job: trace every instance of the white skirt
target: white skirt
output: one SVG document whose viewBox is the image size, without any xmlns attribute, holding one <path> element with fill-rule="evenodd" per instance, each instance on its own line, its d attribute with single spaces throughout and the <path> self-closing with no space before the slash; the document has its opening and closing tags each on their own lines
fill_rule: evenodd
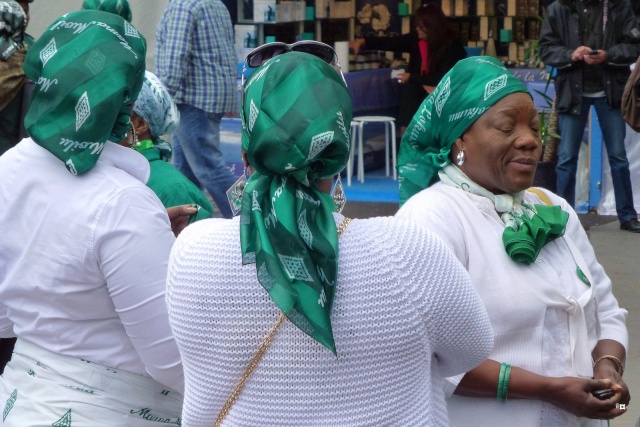
<svg viewBox="0 0 640 427">
<path fill-rule="evenodd" d="M 139 426 L 181 425 L 182 395 L 150 378 L 118 370 L 79 359 L 52 353 L 27 341 L 18 339 L 11 359 L 0 378 L 0 409 L 2 413 L 0 427 L 23 427 L 52 426 L 56 427 Z"/>
</svg>

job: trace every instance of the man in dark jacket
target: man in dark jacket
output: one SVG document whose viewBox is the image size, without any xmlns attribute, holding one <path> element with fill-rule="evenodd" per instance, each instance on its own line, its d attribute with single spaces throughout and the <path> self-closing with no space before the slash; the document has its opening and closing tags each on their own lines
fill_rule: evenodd
<svg viewBox="0 0 640 427">
<path fill-rule="evenodd" d="M 594 106 L 601 126 L 610 164 L 618 217 L 621 229 L 640 233 L 640 226 L 634 206 L 628 161 L 624 144 L 625 134 L 625 124 L 620 109 L 623 90 L 630 73 L 629 65 L 636 61 L 638 54 L 637 44 L 640 40 L 640 30 L 629 2 L 625 0 L 557 0 L 549 6 L 542 26 L 540 38 L 540 55 L 543 62 L 558 69 L 555 85 L 556 89 L 556 107 L 559 114 L 559 124 L 561 136 L 557 167 L 557 193 L 573 205 L 575 201 L 575 190 L 578 155 L 590 107 Z"/>
</svg>

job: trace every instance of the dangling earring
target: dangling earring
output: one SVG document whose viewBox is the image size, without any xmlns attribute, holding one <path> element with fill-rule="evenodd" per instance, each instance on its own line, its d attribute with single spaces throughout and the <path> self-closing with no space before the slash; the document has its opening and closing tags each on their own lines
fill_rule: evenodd
<svg viewBox="0 0 640 427">
<path fill-rule="evenodd" d="M 240 211 L 242 207 L 242 200 L 244 189 L 246 185 L 247 181 L 246 174 L 246 166 L 245 166 L 242 174 L 230 188 L 226 192 L 228 199 L 230 207 L 232 211 L 233 216 L 236 216 Z"/>
<path fill-rule="evenodd" d="M 463 164 L 465 160 L 464 150 L 462 148 L 457 155 L 456 158 L 456 162 L 458 166 L 464 165 Z"/>
<path fill-rule="evenodd" d="M 331 192 L 331 196 L 334 201 L 334 212 L 341 213 L 343 209 L 347 202 L 345 193 L 341 181 L 340 175 L 339 173 L 336 182 Z"/>
<path fill-rule="evenodd" d="M 136 133 L 135 128 L 132 122 L 133 121 L 129 121 L 129 136 L 128 134 L 129 147 L 135 150 L 137 146 L 141 145 L 140 144 Z"/>
</svg>

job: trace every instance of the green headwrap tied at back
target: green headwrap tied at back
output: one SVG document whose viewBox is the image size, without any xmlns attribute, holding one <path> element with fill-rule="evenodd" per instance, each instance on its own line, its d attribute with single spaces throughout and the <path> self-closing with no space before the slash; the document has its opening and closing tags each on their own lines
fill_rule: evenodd
<svg viewBox="0 0 640 427">
<path fill-rule="evenodd" d="M 436 88 L 426 99 L 417 111 L 403 136 L 398 161 L 398 167 L 401 205 L 413 195 L 438 181 L 438 170 L 450 163 L 449 155 L 453 143 L 489 108 L 507 95 L 517 92 L 529 92 L 520 80 L 512 75 L 496 58 L 484 56 L 475 56 L 460 61 L 446 74 Z"/>
<path fill-rule="evenodd" d="M 130 6 L 127 0 L 84 0 L 82 5 L 82 9 L 87 10 L 98 10 L 116 14 L 120 16 L 129 22 L 133 21 L 132 20 L 132 14 Z"/>
<path fill-rule="evenodd" d="M 338 237 L 333 216 L 333 199 L 317 189 L 315 180 L 334 176 L 344 168 L 349 156 L 349 126 L 352 115 L 351 100 L 343 79 L 331 66 L 314 56 L 305 53 L 291 52 L 273 58 L 254 71 L 244 88 L 242 145 L 254 170 L 244 190 L 241 215 L 241 243 L 244 263 L 256 263 L 258 279 L 278 306 L 295 325 L 335 353 L 330 317 L 337 277 Z"/>
<path fill-rule="evenodd" d="M 81 174 L 92 168 L 97 161 L 106 141 L 118 142 L 127 136 L 129 119 L 133 104 L 141 87 L 145 69 L 146 42 L 143 36 L 129 23 L 117 15 L 100 11 L 80 10 L 63 16 L 54 22 L 28 51 L 23 67 L 27 76 L 36 83 L 29 109 L 25 119 L 26 130 L 34 141 L 63 161 L 72 174 Z"/>
</svg>

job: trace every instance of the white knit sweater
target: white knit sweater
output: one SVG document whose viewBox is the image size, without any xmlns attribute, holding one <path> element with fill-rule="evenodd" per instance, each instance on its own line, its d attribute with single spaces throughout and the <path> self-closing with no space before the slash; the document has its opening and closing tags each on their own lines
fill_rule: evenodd
<svg viewBox="0 0 640 427">
<path fill-rule="evenodd" d="M 353 220 L 339 241 L 339 275 L 332 315 L 332 322 L 338 357 L 286 320 L 225 420 L 227 426 L 448 426 L 446 407 L 442 387 L 443 377 L 467 371 L 485 359 L 491 350 L 493 339 L 486 313 L 464 270 L 439 238 L 417 225 L 393 218 Z M 183 361 L 186 385 L 182 426 L 211 426 L 259 345 L 275 323 L 280 312 L 256 278 L 255 264 L 242 266 L 238 220 L 211 219 L 189 226 L 180 236 L 173 248 L 170 261 L 167 296 L 171 324 Z"/>
</svg>

